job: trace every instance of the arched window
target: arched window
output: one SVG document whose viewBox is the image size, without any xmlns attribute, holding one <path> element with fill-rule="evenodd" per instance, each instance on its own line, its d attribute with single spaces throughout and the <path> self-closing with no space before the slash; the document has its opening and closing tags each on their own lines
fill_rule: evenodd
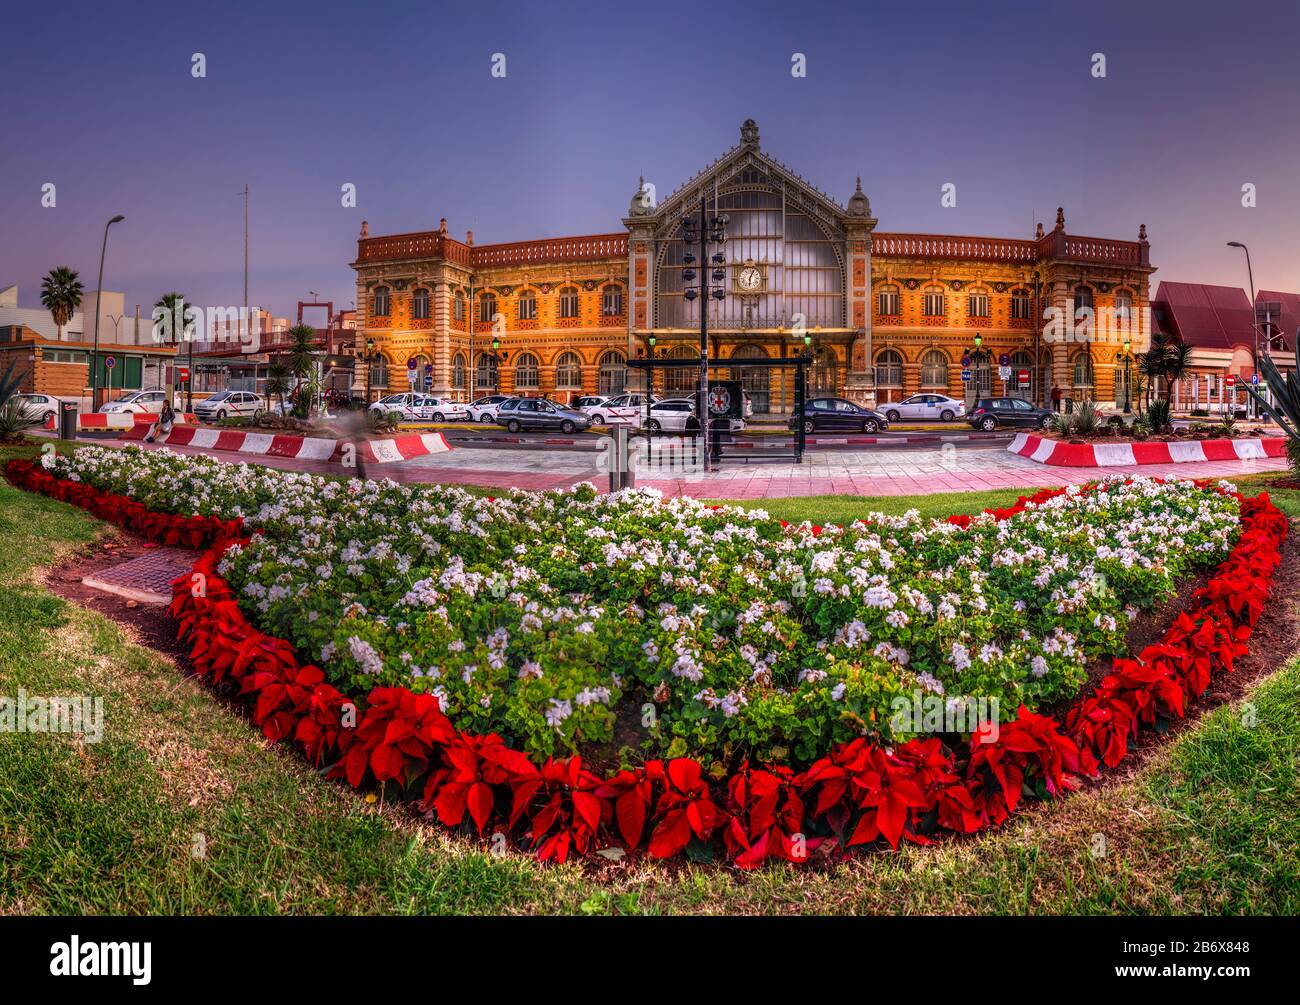
<svg viewBox="0 0 1300 1005">
<path fill-rule="evenodd" d="M 537 303 L 536 294 L 530 290 L 525 290 L 519 294 L 517 302 L 518 319 L 522 321 L 535 320 L 537 316 Z"/>
<path fill-rule="evenodd" d="M 976 289 L 968 292 L 968 316 L 975 318 L 986 318 L 990 317 L 989 296 L 987 291 Z"/>
<path fill-rule="evenodd" d="M 483 293 L 479 299 L 479 322 L 493 322 L 497 316 L 497 299 L 495 295 L 491 293 Z"/>
<path fill-rule="evenodd" d="M 606 316 L 620 316 L 623 312 L 623 288 L 615 284 L 604 287 L 602 301 L 602 313 Z"/>
<path fill-rule="evenodd" d="M 455 292 L 454 303 L 454 320 L 464 322 L 466 313 L 466 300 L 464 292 L 459 290 Z"/>
<path fill-rule="evenodd" d="M 390 299 L 390 289 L 385 286 L 375 287 L 373 293 L 372 314 L 377 317 L 385 317 L 389 316 L 391 312 Z"/>
<path fill-rule="evenodd" d="M 1090 389 L 1094 387 L 1093 361 L 1087 351 L 1079 353 L 1074 359 L 1072 383 L 1075 388 Z"/>
<path fill-rule="evenodd" d="M 875 367 L 875 381 L 877 386 L 888 387 L 901 387 L 903 382 L 903 357 L 898 351 L 891 349 L 885 349 L 877 355 Z"/>
<path fill-rule="evenodd" d="M 949 382 L 948 372 L 949 360 L 947 356 L 942 350 L 933 349 L 926 352 L 921 359 L 921 365 L 920 378 L 922 387 L 947 387 Z"/>
<path fill-rule="evenodd" d="M 837 373 L 837 362 L 833 351 L 828 347 L 822 346 L 815 353 L 812 371 L 812 392 L 818 394 L 836 394 L 838 390 Z"/>
<path fill-rule="evenodd" d="M 430 298 L 428 289 L 421 287 L 413 290 L 412 301 L 412 318 L 418 320 L 428 319 L 430 316 Z"/>
<path fill-rule="evenodd" d="M 945 303 L 945 297 L 941 287 L 933 286 L 925 289 L 923 297 L 923 315 L 927 317 L 942 317 L 946 314 Z"/>
<path fill-rule="evenodd" d="M 1130 337 L 1133 329 L 1133 297 L 1130 291 L 1124 290 L 1118 290 L 1115 295 L 1114 302 L 1114 324 L 1117 334 L 1121 340 L 1126 337 Z"/>
<path fill-rule="evenodd" d="M 1031 315 L 1031 295 L 1028 289 L 1018 288 L 1011 291 L 1010 317 L 1014 320 L 1028 320 Z"/>
<path fill-rule="evenodd" d="M 538 357 L 530 352 L 524 352 L 515 357 L 515 388 L 521 390 L 536 390 L 540 384 L 540 371 Z"/>
<path fill-rule="evenodd" d="M 458 352 L 453 356 L 452 373 L 452 383 L 454 388 L 463 390 L 466 386 L 466 359 L 463 353 Z"/>
<path fill-rule="evenodd" d="M 581 367 L 581 360 L 577 353 L 566 351 L 559 356 L 556 362 L 556 387 L 562 389 L 580 389 L 582 384 Z"/>
<path fill-rule="evenodd" d="M 387 388 L 389 381 L 389 360 L 382 352 L 371 357 L 370 372 L 370 384 L 371 390 Z"/>
<path fill-rule="evenodd" d="M 498 384 L 498 368 L 495 355 L 486 353 L 480 353 L 475 366 L 475 387 L 477 393 L 490 393 L 495 390 Z"/>
<path fill-rule="evenodd" d="M 626 360 L 623 354 L 615 351 L 610 351 L 603 354 L 599 360 L 599 380 L 598 393 L 605 395 L 614 395 L 623 393 L 626 385 Z"/>
<path fill-rule="evenodd" d="M 560 317 L 564 319 L 576 319 L 579 315 L 579 294 L 577 289 L 573 287 L 566 287 L 560 290 L 559 299 Z"/>
<path fill-rule="evenodd" d="M 898 316 L 901 312 L 901 301 L 899 288 L 893 285 L 889 285 L 881 288 L 878 294 L 878 314 L 885 316 Z"/>
</svg>

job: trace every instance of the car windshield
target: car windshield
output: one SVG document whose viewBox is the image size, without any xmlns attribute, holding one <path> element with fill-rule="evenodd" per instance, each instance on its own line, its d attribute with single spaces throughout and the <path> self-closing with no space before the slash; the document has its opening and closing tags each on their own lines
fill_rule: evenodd
<svg viewBox="0 0 1300 1005">
<path fill-rule="evenodd" d="M 209 402 L 227 400 L 231 397 L 231 391 L 220 391 L 213 395 L 207 399 Z"/>
</svg>

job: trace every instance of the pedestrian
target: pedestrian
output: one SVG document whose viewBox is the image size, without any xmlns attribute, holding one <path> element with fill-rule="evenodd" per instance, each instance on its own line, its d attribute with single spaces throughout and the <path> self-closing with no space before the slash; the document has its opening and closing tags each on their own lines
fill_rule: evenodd
<svg viewBox="0 0 1300 1005">
<path fill-rule="evenodd" d="M 1062 394 L 1061 388 L 1057 385 L 1053 385 L 1050 394 L 1052 406 L 1052 410 L 1059 413 L 1061 404 Z"/>
</svg>

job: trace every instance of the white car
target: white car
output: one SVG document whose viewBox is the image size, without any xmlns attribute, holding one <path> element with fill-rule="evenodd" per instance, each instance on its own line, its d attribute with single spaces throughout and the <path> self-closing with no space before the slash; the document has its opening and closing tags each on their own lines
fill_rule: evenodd
<svg viewBox="0 0 1300 1005">
<path fill-rule="evenodd" d="M 644 409 L 646 396 L 639 393 L 629 393 L 610 398 L 600 404 L 584 406 L 579 410 L 591 416 L 593 425 L 608 425 L 615 423 L 636 424 L 640 422 Z M 651 396 L 651 402 L 659 400 L 656 396 Z"/>
<path fill-rule="evenodd" d="M 469 421 L 479 423 L 494 423 L 500 406 L 504 402 L 510 400 L 510 396 L 502 395 L 491 395 L 478 398 L 470 403 L 467 407 Z"/>
<path fill-rule="evenodd" d="M 660 431 L 673 432 L 698 431 L 698 422 L 695 416 L 695 399 L 680 398 L 657 401 L 651 405 L 649 416 L 644 423 L 644 428 L 652 432 Z M 729 419 L 731 432 L 738 432 L 744 429 L 745 423 L 743 419 Z M 719 419 L 712 419 L 713 423 L 723 421 Z"/>
<path fill-rule="evenodd" d="M 219 421 L 232 416 L 245 416 L 258 417 L 264 410 L 264 401 L 258 394 L 248 391 L 225 390 L 218 392 L 203 400 L 195 402 L 194 413 L 202 421 Z"/>
<path fill-rule="evenodd" d="M 20 393 L 12 396 L 10 400 L 16 403 L 21 415 L 26 419 L 33 421 L 46 422 L 52 417 L 56 416 L 60 408 L 60 400 L 50 395 L 34 393 Z"/>
<path fill-rule="evenodd" d="M 399 410 L 408 421 L 439 422 L 467 419 L 468 411 L 465 405 L 431 395 L 415 394 L 410 396 L 408 401 L 391 410 Z"/>
<path fill-rule="evenodd" d="M 936 421 L 950 422 L 965 415 L 965 406 L 963 402 L 941 394 L 923 393 L 914 395 L 899 402 L 878 406 L 878 410 L 884 413 L 890 423 L 896 423 L 902 420 Z"/>
<path fill-rule="evenodd" d="M 161 390 L 146 391 L 142 390 L 128 392 L 119 398 L 104 404 L 98 409 L 102 413 L 160 413 L 168 396 L 168 392 Z"/>
</svg>

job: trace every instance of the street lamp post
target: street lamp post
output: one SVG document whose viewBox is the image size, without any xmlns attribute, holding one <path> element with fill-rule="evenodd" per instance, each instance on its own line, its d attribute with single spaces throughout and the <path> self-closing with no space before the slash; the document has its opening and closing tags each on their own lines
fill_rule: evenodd
<svg viewBox="0 0 1300 1005">
<path fill-rule="evenodd" d="M 1124 376 L 1124 398 L 1123 411 L 1125 415 L 1131 414 L 1131 363 L 1132 359 L 1131 348 L 1131 343 L 1130 339 L 1125 339 L 1123 346 Z"/>
<path fill-rule="evenodd" d="M 1255 314 L 1255 299 L 1256 295 L 1253 280 L 1253 272 L 1248 247 L 1243 243 L 1235 241 L 1228 241 L 1227 246 L 1239 248 L 1245 253 L 1251 294 L 1253 349 L 1252 359 L 1253 373 L 1258 375 L 1259 369 L 1259 335 L 1258 324 Z M 1258 413 L 1252 398 L 1252 411 L 1257 418 Z"/>
<path fill-rule="evenodd" d="M 375 343 L 373 338 L 367 338 L 366 343 L 366 350 L 364 356 L 364 360 L 366 367 L 366 398 L 367 408 L 372 403 L 372 388 L 371 384 L 373 369 L 373 362 Z"/>
<path fill-rule="evenodd" d="M 695 265 L 696 259 L 690 248 L 698 243 L 700 250 L 700 272 L 698 284 L 684 286 L 683 295 L 686 301 L 700 300 L 699 337 L 700 362 L 697 407 L 706 468 L 710 467 L 710 460 L 716 460 L 717 448 L 711 446 L 708 404 L 708 303 L 710 298 L 720 301 L 725 298 L 725 289 L 720 284 L 725 278 L 725 256 L 720 248 L 725 241 L 724 228 L 727 222 L 726 216 L 707 217 L 707 196 L 701 192 L 698 221 L 688 215 L 682 222 L 682 240 L 684 249 L 682 279 L 685 285 L 697 280 Z M 716 245 L 718 249 L 710 257 L 709 244 Z"/>
<path fill-rule="evenodd" d="M 981 396 L 981 371 L 987 367 L 987 362 L 991 355 L 991 351 L 982 349 L 982 336 L 977 333 L 974 337 L 974 349 L 971 355 L 973 366 L 973 375 L 975 387 L 974 400 L 978 401 Z M 990 392 L 992 388 L 992 382 L 990 377 Z"/>
<path fill-rule="evenodd" d="M 119 214 L 111 218 L 105 225 L 99 268 L 99 274 L 96 292 L 93 350 L 91 356 L 91 368 L 92 411 L 97 411 L 99 407 L 98 383 L 97 374 L 98 359 L 100 302 L 102 290 L 104 265 L 108 232 L 109 228 L 114 224 L 124 220 L 124 216 Z"/>
</svg>

